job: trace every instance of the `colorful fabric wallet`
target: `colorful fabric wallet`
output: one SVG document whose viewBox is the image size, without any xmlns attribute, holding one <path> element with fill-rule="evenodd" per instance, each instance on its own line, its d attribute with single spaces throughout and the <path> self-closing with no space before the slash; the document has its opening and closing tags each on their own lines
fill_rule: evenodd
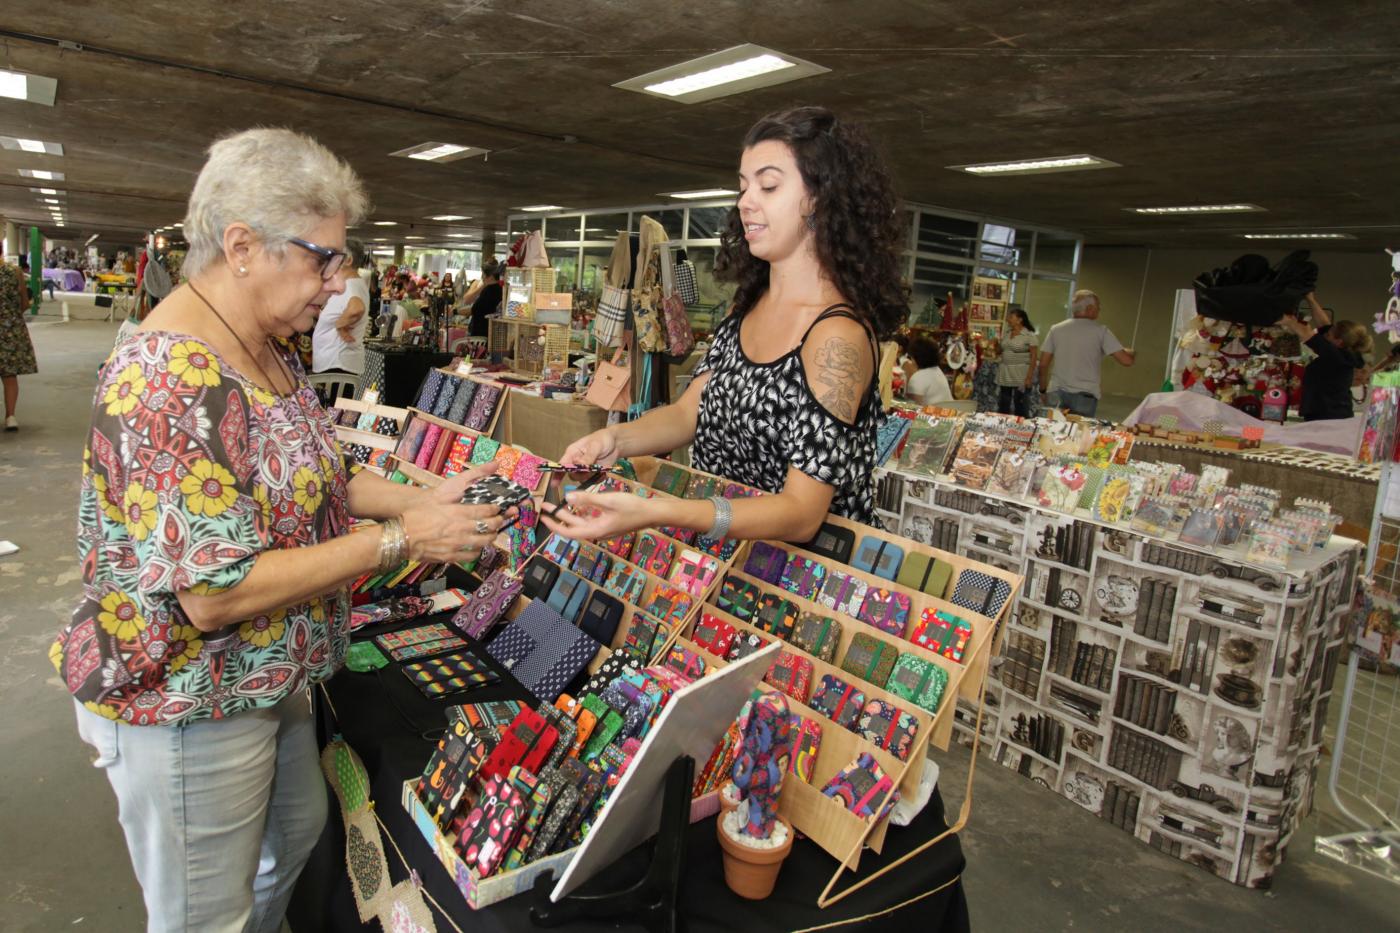
<svg viewBox="0 0 1400 933">
<path fill-rule="evenodd" d="M 886 690 L 932 713 L 937 712 L 949 679 L 947 671 L 935 663 L 911 653 L 901 653 L 886 685 Z"/>
<path fill-rule="evenodd" d="M 802 612 L 789 639 L 792 644 L 811 655 L 829 663 L 833 660 L 843 630 L 841 624 L 833 618 L 810 612 Z"/>
<path fill-rule="evenodd" d="M 904 556 L 901 548 L 880 538 L 869 536 L 862 539 L 851 563 L 856 568 L 892 581 L 896 579 Z"/>
<path fill-rule="evenodd" d="M 870 588 L 860 610 L 858 618 L 880 630 L 900 637 L 904 636 L 911 608 L 911 600 L 907 594 L 880 588 Z"/>
<path fill-rule="evenodd" d="M 841 665 L 842 670 L 883 689 L 896 662 L 898 653 L 894 647 L 867 634 L 861 633 L 854 636 Z"/>
</svg>

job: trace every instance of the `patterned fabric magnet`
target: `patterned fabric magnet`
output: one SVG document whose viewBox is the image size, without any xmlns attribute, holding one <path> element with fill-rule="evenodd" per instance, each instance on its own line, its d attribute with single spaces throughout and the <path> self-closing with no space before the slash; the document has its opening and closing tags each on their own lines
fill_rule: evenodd
<svg viewBox="0 0 1400 933">
<path fill-rule="evenodd" d="M 803 598 L 814 599 L 821 589 L 827 573 L 827 567 L 813 560 L 794 554 L 785 565 L 780 582 L 782 588 Z"/>
<path fill-rule="evenodd" d="M 896 579 L 903 559 L 903 550 L 897 546 L 875 536 L 866 536 L 861 542 L 851 563 L 856 568 L 892 581 Z"/>
<path fill-rule="evenodd" d="M 731 576 L 723 581 L 717 600 L 718 608 L 744 621 L 750 621 L 755 613 L 760 592 L 757 585 Z"/>
<path fill-rule="evenodd" d="M 805 704 L 810 696 L 813 672 L 813 665 L 811 660 L 799 654 L 789 651 L 781 651 L 777 659 L 765 675 L 764 681 L 790 697 Z"/>
<path fill-rule="evenodd" d="M 646 582 L 645 574 L 639 569 L 620 560 L 615 562 L 604 584 L 603 588 L 625 602 L 637 605 L 641 600 Z"/>
<path fill-rule="evenodd" d="M 870 588 L 858 616 L 859 619 L 887 633 L 903 637 L 907 626 L 911 607 L 910 597 L 903 593 L 882 589 Z"/>
<path fill-rule="evenodd" d="M 817 601 L 827 608 L 854 618 L 858 616 L 868 589 L 868 583 L 839 571 L 830 571 L 820 593 Z"/>
<path fill-rule="evenodd" d="M 676 549 L 671 541 L 647 530 L 638 536 L 632 554 L 632 561 L 654 575 L 665 579 L 670 571 Z"/>
<path fill-rule="evenodd" d="M 798 617 L 798 610 L 791 602 L 774 593 L 765 593 L 760 598 L 755 617 L 752 624 L 756 627 L 784 640 L 789 636 Z"/>
<path fill-rule="evenodd" d="M 867 634 L 861 633 L 855 635 L 841 664 L 843 670 L 878 687 L 884 687 L 897 659 L 898 652 L 894 647 Z"/>
<path fill-rule="evenodd" d="M 961 661 L 973 635 L 973 629 L 970 623 L 962 618 L 940 610 L 926 609 L 923 613 L 911 640 L 916 644 L 954 661 Z"/>
<path fill-rule="evenodd" d="M 753 542 L 743 570 L 746 574 L 769 583 L 776 584 L 780 582 L 787 560 L 787 553 L 781 549 L 763 542 Z"/>
<path fill-rule="evenodd" d="M 688 612 L 694 601 L 691 595 L 675 587 L 664 585 L 658 585 L 653 592 L 652 597 L 642 609 L 660 620 L 666 626 L 672 626 L 679 622 Z"/>
<path fill-rule="evenodd" d="M 720 565 L 717 558 L 692 550 L 685 550 L 679 556 L 671 569 L 669 579 L 678 587 L 693 595 L 700 596 L 710 584 L 718 573 Z"/>
<path fill-rule="evenodd" d="M 902 653 L 885 687 L 888 691 L 932 713 L 937 712 L 949 678 L 946 670 L 934 663 L 910 653 Z"/>
<path fill-rule="evenodd" d="M 473 381 L 463 379 L 458 386 L 451 403 L 444 417 L 456 424 L 463 424 L 474 396 L 477 384 Z"/>
<path fill-rule="evenodd" d="M 910 714 L 883 700 L 874 699 L 867 701 L 857 725 L 857 732 L 877 747 L 888 751 L 901 761 L 907 760 L 913 746 L 918 729 L 918 721 Z"/>
<path fill-rule="evenodd" d="M 468 598 L 452 619 L 453 625 L 473 638 L 480 639 L 504 617 L 519 595 L 523 586 L 521 581 L 498 570 L 488 577 Z"/>
<path fill-rule="evenodd" d="M 811 655 L 829 663 L 833 660 L 842 632 L 841 623 L 829 617 L 810 612 L 802 612 L 789 639 L 791 643 Z"/>
<path fill-rule="evenodd" d="M 479 384 L 466 421 L 466 426 L 475 430 L 484 431 L 491 420 L 501 393 L 501 388 L 493 385 Z"/>
<path fill-rule="evenodd" d="M 857 721 L 865 704 L 865 697 L 862 691 L 854 688 L 844 680 L 834 675 L 823 675 L 820 680 L 815 692 L 812 696 L 809 705 L 835 723 L 850 730 Z"/>
<path fill-rule="evenodd" d="M 721 658 L 725 657 L 736 635 L 736 629 L 728 623 L 705 612 L 696 624 L 690 640 L 714 656 Z"/>
</svg>

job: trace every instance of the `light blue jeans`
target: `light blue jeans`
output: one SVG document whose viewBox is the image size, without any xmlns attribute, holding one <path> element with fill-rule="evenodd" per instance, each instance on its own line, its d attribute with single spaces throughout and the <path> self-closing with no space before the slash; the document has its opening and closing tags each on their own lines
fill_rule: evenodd
<svg viewBox="0 0 1400 933">
<path fill-rule="evenodd" d="M 119 803 L 119 818 L 145 902 L 150 933 L 275 933 L 280 929 L 292 889 L 322 831 L 327 805 L 308 693 L 300 691 L 273 708 L 241 713 L 221 721 L 205 720 L 184 726 L 133 726 L 106 720 L 75 702 L 80 736 L 99 753 L 94 765 L 105 771 Z"/>
<path fill-rule="evenodd" d="M 1073 413 L 1084 417 L 1091 418 L 1095 416 L 1099 400 L 1097 396 L 1090 393 L 1069 391 L 1060 389 L 1049 392 L 1048 404 L 1052 407 L 1064 408 Z"/>
</svg>

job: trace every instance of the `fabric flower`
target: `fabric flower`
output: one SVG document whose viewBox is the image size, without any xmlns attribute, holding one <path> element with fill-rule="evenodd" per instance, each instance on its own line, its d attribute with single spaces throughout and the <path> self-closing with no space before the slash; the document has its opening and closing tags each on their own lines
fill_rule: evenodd
<svg viewBox="0 0 1400 933">
<path fill-rule="evenodd" d="M 238 497 L 234 476 L 221 465 L 206 459 L 200 459 L 194 463 L 189 472 L 181 481 L 180 490 L 185 497 L 186 507 L 192 514 L 216 517 L 232 506 Z"/>
<path fill-rule="evenodd" d="M 297 504 L 309 515 L 314 515 L 324 497 L 324 475 L 307 467 L 300 467 L 293 477 L 294 497 Z"/>
<path fill-rule="evenodd" d="M 108 387 L 103 397 L 107 415 L 127 415 L 136 407 L 147 386 L 147 381 L 143 374 L 139 364 L 133 363 L 125 367 L 118 376 L 116 381 Z"/>
<path fill-rule="evenodd" d="M 144 541 L 154 529 L 157 521 L 157 495 L 153 490 L 149 490 L 136 483 L 130 483 L 124 496 L 123 509 L 125 522 L 128 533 L 138 541 Z"/>
<path fill-rule="evenodd" d="M 146 626 L 146 622 L 137 605 L 127 594 L 121 591 L 115 591 L 103 597 L 100 604 L 101 610 L 98 615 L 98 622 L 104 630 L 122 640 L 136 638 Z"/>
<path fill-rule="evenodd" d="M 242 641 L 264 649 L 274 642 L 282 638 L 285 632 L 285 619 L 286 609 L 270 614 L 262 614 L 240 625 L 238 633 Z"/>
<path fill-rule="evenodd" d="M 209 349 L 197 341 L 190 340 L 175 344 L 171 349 L 168 370 L 185 384 L 195 387 L 210 387 L 219 385 L 221 380 L 221 367 Z"/>
<path fill-rule="evenodd" d="M 193 626 L 175 623 L 171 625 L 169 637 L 168 671 L 172 674 L 178 671 L 189 662 L 195 660 L 202 650 L 201 632 Z"/>
<path fill-rule="evenodd" d="M 97 715 L 110 720 L 117 720 L 120 716 L 120 712 L 115 708 L 104 704 L 100 704 L 93 701 L 83 701 L 84 708 Z"/>
<path fill-rule="evenodd" d="M 113 498 L 104 475 L 100 473 L 93 473 L 93 482 L 99 505 L 108 519 L 115 523 L 124 523 L 126 519 L 123 503 L 119 500 Z"/>
</svg>

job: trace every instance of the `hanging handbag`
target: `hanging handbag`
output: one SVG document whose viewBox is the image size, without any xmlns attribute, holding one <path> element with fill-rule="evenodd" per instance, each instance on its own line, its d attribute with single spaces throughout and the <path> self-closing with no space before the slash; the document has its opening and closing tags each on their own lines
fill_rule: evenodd
<svg viewBox="0 0 1400 933">
<path fill-rule="evenodd" d="M 632 295 L 631 311 L 638 349 L 645 353 L 660 353 L 667 351 L 667 335 L 662 323 L 659 307 L 662 302 L 660 286 L 635 289 Z"/>
<path fill-rule="evenodd" d="M 625 349 L 619 346 L 611 361 L 598 360 L 596 371 L 585 396 L 586 400 L 607 411 L 627 411 L 631 400 L 630 384 L 631 376 L 630 368 L 622 364 Z"/>
<path fill-rule="evenodd" d="M 689 259 L 684 259 L 677 262 L 674 273 L 675 291 L 685 305 L 694 305 L 699 303 L 699 298 L 694 265 Z"/>
<path fill-rule="evenodd" d="M 670 357 L 678 358 L 683 361 L 691 352 L 695 345 L 694 335 L 682 300 L 679 295 L 673 293 L 663 298 L 661 304 L 661 315 L 666 337 L 666 354 Z"/>
<path fill-rule="evenodd" d="M 593 331 L 595 339 L 601 346 L 619 346 L 626 329 L 626 324 L 631 298 L 629 289 L 604 284 L 593 323 Z"/>
</svg>

